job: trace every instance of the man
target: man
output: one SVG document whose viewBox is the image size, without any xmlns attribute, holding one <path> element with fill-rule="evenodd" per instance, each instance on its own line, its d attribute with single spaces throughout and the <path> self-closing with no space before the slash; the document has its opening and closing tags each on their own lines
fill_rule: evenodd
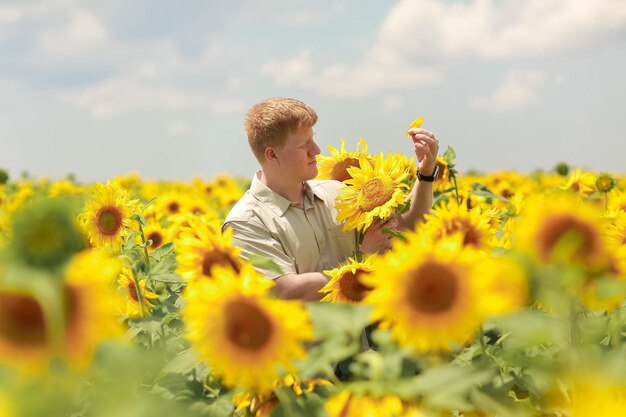
<svg viewBox="0 0 626 417">
<path fill-rule="evenodd" d="M 321 271 L 334 268 L 356 250 L 354 233 L 344 231 L 336 219 L 335 198 L 344 184 L 336 181 L 313 181 L 318 172 L 316 158 L 321 151 L 314 139 L 313 127 L 317 121 L 317 115 L 313 109 L 300 101 L 287 98 L 270 98 L 254 105 L 245 116 L 245 127 L 250 147 L 262 167 L 252 179 L 251 187 L 228 215 L 223 226 L 232 228 L 234 244 L 242 249 L 242 255 L 245 259 L 251 254 L 263 255 L 274 261 L 283 272 L 277 273 L 261 268 L 256 268 L 276 283 L 272 290 L 277 297 L 289 299 L 318 300 L 322 297 L 319 291 L 330 279 Z M 412 202 L 409 211 L 396 219 L 400 228 L 410 228 L 430 210 L 432 203 L 432 176 L 435 172 L 438 143 L 433 134 L 426 130 L 413 128 L 408 131 L 413 140 L 421 179 L 411 191 Z M 360 249 L 364 253 L 383 252 L 391 247 L 390 237 L 381 231 L 385 223 L 379 222 L 368 229 Z"/>
</svg>

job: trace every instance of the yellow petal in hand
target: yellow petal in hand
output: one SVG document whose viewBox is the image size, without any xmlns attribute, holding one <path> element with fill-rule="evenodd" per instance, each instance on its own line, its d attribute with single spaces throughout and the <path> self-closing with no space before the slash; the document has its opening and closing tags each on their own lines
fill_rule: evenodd
<svg viewBox="0 0 626 417">
<path fill-rule="evenodd" d="M 421 116 L 420 116 L 418 118 L 413 121 L 407 129 L 406 137 L 409 138 L 410 136 L 410 134 L 408 132 L 409 129 L 414 128 L 420 128 L 423 121 L 423 117 Z"/>
</svg>

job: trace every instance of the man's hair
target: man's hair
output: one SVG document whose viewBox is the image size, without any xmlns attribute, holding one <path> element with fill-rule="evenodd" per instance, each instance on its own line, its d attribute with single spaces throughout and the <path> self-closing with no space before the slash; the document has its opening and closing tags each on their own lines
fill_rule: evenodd
<svg viewBox="0 0 626 417">
<path fill-rule="evenodd" d="M 260 162 L 264 160 L 264 151 L 268 146 L 277 147 L 281 147 L 284 143 L 289 133 L 302 127 L 307 128 L 311 127 L 316 123 L 318 118 L 316 113 L 311 107 L 300 101 L 289 98 L 270 98 L 256 104 L 247 112 L 244 124 L 250 147 L 256 157 Z"/>
</svg>

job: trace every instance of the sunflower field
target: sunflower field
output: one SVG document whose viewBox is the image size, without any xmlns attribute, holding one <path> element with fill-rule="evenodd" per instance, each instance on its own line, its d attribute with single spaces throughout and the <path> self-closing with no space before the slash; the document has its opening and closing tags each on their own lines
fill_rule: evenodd
<svg viewBox="0 0 626 417">
<path fill-rule="evenodd" d="M 413 231 L 386 230 L 393 238 L 392 249 L 380 254 L 355 253 L 335 269 L 324 272 L 330 277 L 319 302 L 288 301 L 272 297 L 272 283 L 255 269 L 277 267 L 263 255 L 243 260 L 229 230 L 221 231 L 223 219 L 250 184 L 223 173 L 210 180 L 196 178 L 188 182 L 143 180 L 137 173 L 100 183 L 82 184 L 72 180 L 12 180 L 0 174 L 0 417 L 37 416 L 164 416 L 459 417 L 463 416 L 576 417 L 624 417 L 626 411 L 626 177 L 560 165 L 551 171 L 538 171 L 530 175 L 510 171 L 460 174 L 455 168 L 455 152 L 449 147 L 437 162 L 441 173 L 434 184 L 434 206 Z M 401 154 L 371 155 L 363 139 L 354 151 L 329 147 L 330 155 L 319 156 L 319 178 L 345 182 L 336 205 L 345 230 L 353 230 L 357 245 L 370 225 L 403 213 L 411 203 L 409 193 L 417 174 L 414 160 Z"/>
</svg>

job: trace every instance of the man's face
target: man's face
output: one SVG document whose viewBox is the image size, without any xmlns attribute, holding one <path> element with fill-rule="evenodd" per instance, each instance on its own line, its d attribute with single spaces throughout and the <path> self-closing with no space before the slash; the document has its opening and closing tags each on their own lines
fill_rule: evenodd
<svg viewBox="0 0 626 417">
<path fill-rule="evenodd" d="M 311 126 L 310 128 L 300 128 L 290 133 L 287 137 L 282 147 L 276 149 L 276 153 L 281 171 L 290 178 L 301 182 L 315 178 L 318 171 L 316 157 L 320 153 L 320 149 L 314 140 L 314 132 Z"/>
</svg>

